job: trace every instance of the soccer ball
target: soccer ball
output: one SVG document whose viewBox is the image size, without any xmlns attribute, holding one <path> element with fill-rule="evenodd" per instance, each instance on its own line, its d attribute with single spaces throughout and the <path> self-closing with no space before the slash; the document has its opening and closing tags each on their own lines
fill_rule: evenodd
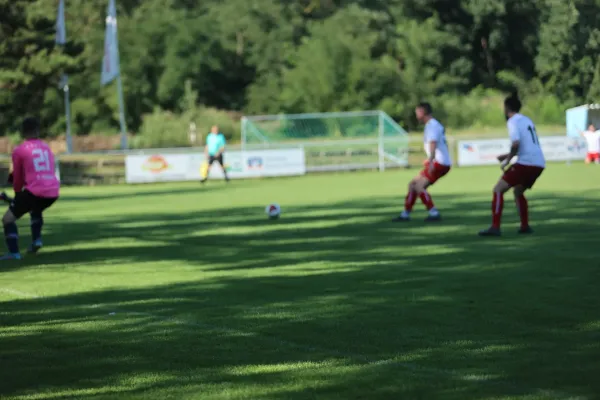
<svg viewBox="0 0 600 400">
<path fill-rule="evenodd" d="M 266 208 L 266 213 L 270 219 L 278 219 L 281 213 L 281 209 L 279 205 L 274 203 L 273 204 L 269 204 Z"/>
</svg>

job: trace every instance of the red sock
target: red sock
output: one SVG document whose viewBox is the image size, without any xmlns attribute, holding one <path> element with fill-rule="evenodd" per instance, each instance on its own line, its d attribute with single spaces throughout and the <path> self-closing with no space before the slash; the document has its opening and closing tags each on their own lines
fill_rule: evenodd
<svg viewBox="0 0 600 400">
<path fill-rule="evenodd" d="M 528 204 L 527 200 L 524 195 L 522 195 L 516 198 L 516 202 L 520 217 L 521 223 L 521 228 L 525 228 L 529 226 L 528 215 Z"/>
<path fill-rule="evenodd" d="M 432 210 L 430 209 L 434 208 L 434 204 L 430 195 L 425 191 L 423 191 L 422 193 L 421 191 L 420 198 L 421 200 L 427 209 L 428 210 Z"/>
<path fill-rule="evenodd" d="M 493 218 L 492 227 L 499 229 L 501 224 L 501 218 L 503 209 L 504 201 L 503 193 L 499 193 L 493 192 L 492 210 L 492 214 Z"/>
<path fill-rule="evenodd" d="M 409 191 L 405 199 L 405 209 L 407 212 L 411 212 L 417 198 L 417 193 L 414 191 Z"/>
</svg>

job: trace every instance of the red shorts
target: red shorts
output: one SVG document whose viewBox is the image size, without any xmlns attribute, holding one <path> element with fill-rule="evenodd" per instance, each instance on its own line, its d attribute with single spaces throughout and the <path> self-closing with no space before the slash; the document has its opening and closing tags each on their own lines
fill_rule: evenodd
<svg viewBox="0 0 600 400">
<path fill-rule="evenodd" d="M 429 172 L 429 161 L 424 162 L 424 169 L 419 174 L 424 177 L 428 180 L 430 184 L 434 184 L 437 180 L 444 176 L 450 171 L 451 167 L 444 165 L 438 163 L 438 162 L 434 161 L 434 168 L 432 173 Z"/>
<path fill-rule="evenodd" d="M 511 166 L 503 175 L 502 179 L 512 187 L 519 185 L 521 185 L 528 189 L 532 188 L 537 179 L 542 173 L 544 169 L 543 167 L 533 166 L 524 165 L 516 163 Z"/>
<path fill-rule="evenodd" d="M 586 157 L 586 161 L 589 162 L 595 162 L 600 161 L 600 153 L 596 152 L 588 152 Z"/>
</svg>

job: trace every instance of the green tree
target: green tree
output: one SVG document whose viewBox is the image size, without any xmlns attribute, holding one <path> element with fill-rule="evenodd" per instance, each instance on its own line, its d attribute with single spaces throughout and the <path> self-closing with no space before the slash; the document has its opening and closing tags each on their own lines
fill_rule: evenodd
<svg viewBox="0 0 600 400">
<path fill-rule="evenodd" d="M 47 98 L 53 96 L 52 91 L 57 92 L 60 74 L 64 71 L 68 72 L 77 68 L 78 62 L 76 57 L 78 50 L 75 46 L 67 46 L 65 50 L 55 47 L 55 22 L 47 18 L 48 10 L 44 3 L 32 0 L 0 0 L 0 33 L 2 39 L 0 43 L 0 132 L 15 131 L 22 116 L 28 114 L 46 117 L 44 122 L 52 124 L 57 116 L 43 108 Z"/>
<path fill-rule="evenodd" d="M 378 38 L 377 33 L 369 29 L 369 25 L 375 20 L 382 17 L 379 13 L 365 10 L 353 5 L 340 11 L 327 20 L 309 23 L 309 34 L 304 40 L 291 62 L 292 66 L 284 72 L 283 83 L 284 90 L 281 95 L 281 101 L 285 110 L 291 112 L 313 112 L 327 110 L 333 111 L 370 108 L 381 93 L 382 87 L 386 82 L 380 78 L 386 75 L 385 66 L 380 59 L 372 59 L 371 52 Z M 391 77 L 388 70 L 387 76 Z"/>
<path fill-rule="evenodd" d="M 556 121 L 565 106 L 598 98 L 600 91 L 600 29 L 596 21 L 600 11 L 600 0 L 507 0 L 264 0 L 203 0 L 122 0 L 117 2 L 122 76 L 128 129 L 136 133 L 155 109 L 162 110 L 151 118 L 179 115 L 184 121 L 193 100 L 200 111 L 214 108 L 259 113 L 300 112 L 383 108 L 408 127 L 414 126 L 413 107 L 416 102 L 427 98 L 441 112 L 455 110 L 450 122 L 461 126 L 473 119 L 496 124 L 495 111 L 477 116 L 476 103 L 503 96 L 500 91 L 517 88 L 542 112 L 535 117 Z M 84 0 L 68 0 L 66 11 L 69 43 L 64 50 L 54 46 L 56 0 L 0 0 L 0 132 L 12 132 L 23 113 L 38 113 L 53 134 L 64 130 L 63 97 L 57 86 L 62 71 L 70 73 L 73 129 L 77 134 L 118 132 L 118 106 L 114 85 L 102 87 L 99 81 L 107 3 Z"/>
<path fill-rule="evenodd" d="M 556 0 L 545 0 L 544 12 L 542 16 L 543 21 L 539 32 L 540 40 L 536 62 L 536 69 L 547 90 L 556 94 L 563 100 L 584 99 L 592 87 L 600 49 L 600 30 L 597 26 L 597 16 L 600 11 L 599 1 L 582 0 L 567 2 Z"/>
</svg>

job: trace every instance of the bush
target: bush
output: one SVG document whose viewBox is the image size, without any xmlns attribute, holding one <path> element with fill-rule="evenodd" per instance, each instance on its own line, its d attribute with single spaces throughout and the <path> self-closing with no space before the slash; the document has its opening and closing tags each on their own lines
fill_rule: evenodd
<svg viewBox="0 0 600 400">
<path fill-rule="evenodd" d="M 230 114 L 224 111 L 205 107 L 199 107 L 199 108 L 192 110 L 186 112 L 182 117 L 188 121 L 194 121 L 196 125 L 198 135 L 205 137 L 213 125 L 218 125 L 221 131 L 229 142 L 239 142 L 241 138 L 241 125 L 238 117 L 234 117 Z"/>
<path fill-rule="evenodd" d="M 524 102 L 523 113 L 531 117 L 534 122 L 539 125 L 543 124 L 550 125 L 566 124 L 565 119 L 566 117 L 565 110 L 570 107 L 561 103 L 557 97 L 551 94 L 548 95 L 539 95 L 526 98 Z"/>
<path fill-rule="evenodd" d="M 502 112 L 503 95 L 495 90 L 476 88 L 466 95 L 462 96 L 453 94 L 442 96 L 436 108 L 440 109 L 441 117 L 446 125 L 453 128 L 462 128 L 492 126 L 500 126 L 505 123 Z"/>
<path fill-rule="evenodd" d="M 236 142 L 240 140 L 240 123 L 226 112 L 206 107 L 199 107 L 187 111 L 181 114 L 176 114 L 156 108 L 153 113 L 144 116 L 140 131 L 131 142 L 131 148 L 160 148 L 187 147 L 191 146 L 189 138 L 189 130 L 191 121 L 196 124 L 197 141 L 200 145 L 213 125 L 218 125 L 221 131 L 230 142 Z"/>
<path fill-rule="evenodd" d="M 192 106 L 195 100 L 192 95 L 190 103 L 180 115 L 159 109 L 150 114 L 144 116 L 140 132 L 131 141 L 131 148 L 158 148 L 187 147 L 191 146 L 189 139 L 189 122 L 196 123 L 197 143 L 202 144 L 212 125 L 218 125 L 229 142 L 239 142 L 241 130 L 239 118 L 225 111 L 199 106 Z M 467 128 L 504 127 L 506 123 L 503 114 L 503 103 L 506 93 L 495 90 L 478 87 L 465 95 L 445 94 L 432 100 L 435 113 L 446 127 L 456 129 Z M 523 113 L 529 116 L 539 125 L 551 125 L 564 124 L 566 108 L 572 105 L 561 103 L 555 95 L 538 92 L 533 92 L 524 97 Z M 323 121 L 315 120 L 312 126 L 306 121 L 291 120 L 276 130 L 284 138 L 302 138 L 304 134 L 313 136 L 339 130 L 339 127 L 331 128 L 323 125 Z M 351 137 L 363 135 L 363 126 L 352 126 L 341 130 L 340 134 Z"/>
<path fill-rule="evenodd" d="M 132 147 L 137 148 L 153 148 L 176 147 L 185 147 L 190 145 L 188 135 L 189 123 L 180 116 L 167 111 L 157 109 L 151 114 L 144 116 L 140 131 L 132 141 Z"/>
<path fill-rule="evenodd" d="M 452 94 L 441 96 L 434 106 L 436 113 L 446 126 L 454 128 L 471 128 L 498 127 L 506 125 L 503 113 L 503 101 L 507 94 L 496 90 L 477 88 L 462 96 Z M 572 105 L 561 103 L 557 97 L 551 94 L 535 94 L 523 97 L 523 113 L 530 117 L 538 125 L 559 125 L 565 123 L 565 110 Z"/>
</svg>

